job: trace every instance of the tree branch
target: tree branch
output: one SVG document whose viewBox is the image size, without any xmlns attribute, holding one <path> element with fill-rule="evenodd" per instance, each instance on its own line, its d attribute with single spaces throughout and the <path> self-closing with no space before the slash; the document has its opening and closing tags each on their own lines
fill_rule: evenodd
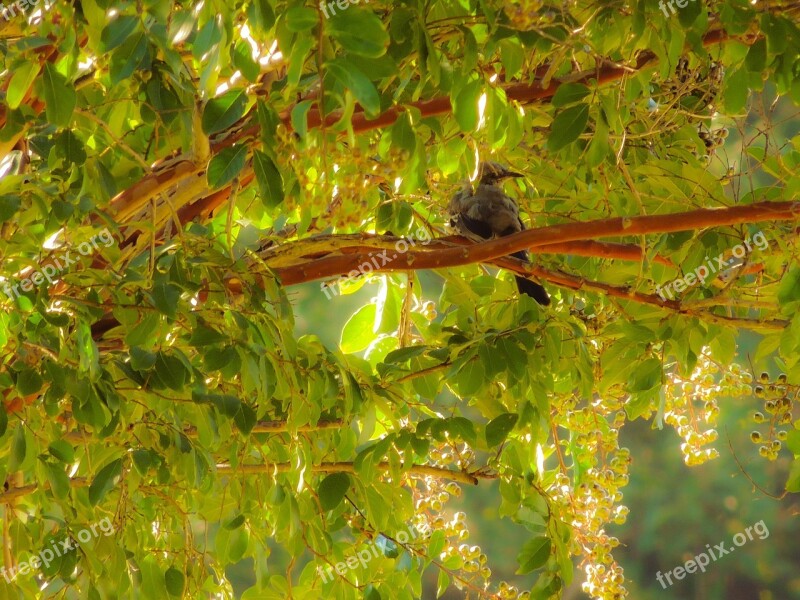
<svg viewBox="0 0 800 600">
<path fill-rule="evenodd" d="M 526 249 L 536 250 L 548 245 L 607 237 L 619 237 L 652 233 L 665 233 L 767 221 L 800 221 L 800 202 L 786 202 L 780 203 L 762 202 L 756 204 L 716 209 L 700 209 L 679 213 L 605 219 L 583 223 L 573 223 L 526 230 L 501 238 L 468 246 L 431 251 L 416 249 L 390 255 L 390 262 L 373 269 L 380 272 L 444 268 L 489 261 Z M 324 257 L 293 266 L 276 268 L 275 272 L 284 285 L 291 285 L 349 273 L 372 261 L 374 253 L 358 252 Z"/>
</svg>

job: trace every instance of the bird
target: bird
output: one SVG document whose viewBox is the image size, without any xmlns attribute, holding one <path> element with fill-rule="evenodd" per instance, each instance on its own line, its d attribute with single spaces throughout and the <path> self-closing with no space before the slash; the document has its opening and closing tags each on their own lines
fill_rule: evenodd
<svg viewBox="0 0 800 600">
<path fill-rule="evenodd" d="M 461 235 L 474 241 L 483 241 L 494 238 L 503 237 L 524 230 L 525 226 L 520 218 L 518 204 L 501 189 L 501 182 L 508 178 L 522 177 L 522 174 L 511 171 L 502 164 L 492 161 L 485 161 L 479 164 L 479 179 L 476 188 L 469 181 L 452 197 L 448 205 L 449 225 Z M 520 276 L 515 276 L 519 292 L 528 295 L 541 305 L 550 305 L 550 298 L 544 287 L 535 282 Z M 527 262 L 529 258 L 528 251 L 522 250 L 510 255 Z"/>
</svg>

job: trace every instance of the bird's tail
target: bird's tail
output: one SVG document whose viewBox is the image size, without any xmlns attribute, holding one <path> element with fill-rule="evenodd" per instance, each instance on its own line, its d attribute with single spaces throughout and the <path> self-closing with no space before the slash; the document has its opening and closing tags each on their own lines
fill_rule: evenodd
<svg viewBox="0 0 800 600">
<path fill-rule="evenodd" d="M 516 281 L 519 292 L 527 295 L 532 298 L 541 305 L 546 306 L 550 304 L 550 298 L 544 287 L 537 283 L 523 277 L 515 276 Z M 529 255 L 524 251 L 520 251 L 510 255 L 516 258 L 527 261 Z"/>
<path fill-rule="evenodd" d="M 550 298 L 544 287 L 537 283 L 528 279 L 517 276 L 515 278 L 519 292 L 528 295 L 541 305 L 546 306 L 550 304 Z"/>
</svg>

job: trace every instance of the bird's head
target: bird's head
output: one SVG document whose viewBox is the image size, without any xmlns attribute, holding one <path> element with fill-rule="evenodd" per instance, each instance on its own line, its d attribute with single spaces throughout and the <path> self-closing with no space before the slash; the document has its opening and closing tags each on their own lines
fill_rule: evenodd
<svg viewBox="0 0 800 600">
<path fill-rule="evenodd" d="M 485 161 L 480 164 L 479 171 L 479 180 L 481 184 L 492 185 L 510 177 L 523 177 L 523 175 L 509 170 L 508 168 L 501 164 L 493 161 Z"/>
</svg>

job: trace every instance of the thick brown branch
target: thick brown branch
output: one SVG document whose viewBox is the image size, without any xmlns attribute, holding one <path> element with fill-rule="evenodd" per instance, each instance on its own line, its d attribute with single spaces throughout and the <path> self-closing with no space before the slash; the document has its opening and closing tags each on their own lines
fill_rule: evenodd
<svg viewBox="0 0 800 600">
<path fill-rule="evenodd" d="M 435 269 L 484 262 L 528 248 L 534 249 L 553 244 L 608 237 L 616 237 L 695 230 L 706 228 L 767 221 L 800 220 L 800 202 L 769 203 L 763 202 L 750 205 L 716 209 L 701 209 L 680 213 L 606 219 L 584 223 L 574 223 L 527 230 L 502 238 L 466 247 L 451 248 L 434 252 L 414 249 L 404 253 L 389 254 L 390 262 L 373 270 L 380 271 Z M 347 274 L 372 261 L 373 253 L 357 253 L 325 257 L 299 265 L 275 269 L 283 284 L 289 285 Z"/>
</svg>

